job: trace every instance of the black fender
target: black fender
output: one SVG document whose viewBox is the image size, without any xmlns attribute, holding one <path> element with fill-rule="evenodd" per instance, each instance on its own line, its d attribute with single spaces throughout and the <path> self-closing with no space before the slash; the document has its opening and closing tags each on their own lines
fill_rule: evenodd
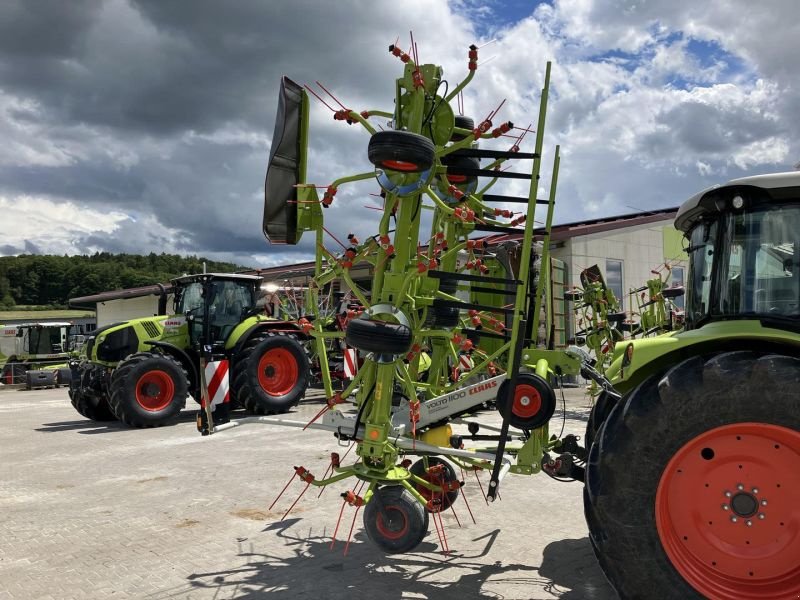
<svg viewBox="0 0 800 600">
<path fill-rule="evenodd" d="M 183 349 L 170 343 L 161 341 L 145 341 L 144 344 L 155 347 L 177 359 L 182 365 L 186 371 L 189 377 L 189 391 L 193 396 L 200 388 L 200 379 L 198 357 L 191 355 Z"/>
<path fill-rule="evenodd" d="M 246 330 L 228 353 L 233 363 L 247 342 L 251 339 L 253 335 L 262 331 L 271 331 L 290 332 L 297 335 L 298 339 L 302 342 L 307 340 L 308 336 L 300 329 L 296 322 L 290 321 L 273 320 L 271 321 L 263 321 L 256 323 Z"/>
</svg>

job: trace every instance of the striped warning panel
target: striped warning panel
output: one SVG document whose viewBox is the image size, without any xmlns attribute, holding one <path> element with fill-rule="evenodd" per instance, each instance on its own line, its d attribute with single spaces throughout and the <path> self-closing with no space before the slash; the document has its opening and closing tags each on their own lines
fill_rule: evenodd
<svg viewBox="0 0 800 600">
<path fill-rule="evenodd" d="M 229 360 L 222 360 L 220 361 L 213 361 L 206 364 L 205 373 L 208 389 L 208 396 L 211 400 L 212 407 L 221 404 L 230 402 L 229 387 L 229 379 L 228 375 L 229 365 Z"/>
<path fill-rule="evenodd" d="M 344 372 L 345 376 L 349 379 L 353 379 L 356 374 L 358 369 L 357 362 L 357 354 L 355 349 L 345 349 L 344 354 Z"/>
</svg>

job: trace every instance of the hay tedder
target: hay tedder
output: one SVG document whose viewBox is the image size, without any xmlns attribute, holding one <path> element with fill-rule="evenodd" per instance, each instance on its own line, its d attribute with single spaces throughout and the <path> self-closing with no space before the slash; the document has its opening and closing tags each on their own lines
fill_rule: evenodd
<svg viewBox="0 0 800 600">
<path fill-rule="evenodd" d="M 342 392 L 333 392 L 327 360 L 320 361 L 327 402 L 309 423 L 254 416 L 210 427 L 210 434 L 254 422 L 327 430 L 356 449 L 349 461 L 335 452 L 321 478 L 298 465 L 293 476 L 308 488 L 353 479 L 341 505 L 362 508 L 367 537 L 386 553 L 410 552 L 422 541 L 432 520 L 446 551 L 441 515 L 463 494 L 457 472 L 489 471 L 487 498 L 493 501 L 508 474 L 538 474 L 587 482 L 586 509 L 593 545 L 610 580 L 625 597 L 789 598 L 800 591 L 800 487 L 797 477 L 800 455 L 800 368 L 798 364 L 798 226 L 756 225 L 758 214 L 777 211 L 797 225 L 797 191 L 772 195 L 770 187 L 746 184 L 717 192 L 682 211 L 679 226 L 689 233 L 695 280 L 687 309 L 689 331 L 616 344 L 608 371 L 615 384 L 592 368 L 584 352 L 555 350 L 540 343 L 549 286 L 549 242 L 559 165 L 559 148 L 555 149 L 547 198 L 538 198 L 550 71 L 545 69 L 532 153 L 518 148 L 529 129 L 495 121 L 499 107 L 477 122 L 453 110 L 477 69 L 478 47 L 469 47 L 467 76 L 450 90 L 439 65 L 420 64 L 413 41 L 410 52 L 389 46 L 404 68 L 395 85 L 394 110 L 352 110 L 339 102 L 333 119 L 364 128 L 370 169 L 319 187 L 307 181 L 309 89 L 283 78 L 265 188 L 264 231 L 271 243 L 297 244 L 304 232 L 315 236 L 316 266 L 309 305 L 335 281 L 350 291 L 355 305 L 344 326 L 333 330 L 313 314 L 299 321 L 323 358 L 332 339 L 338 339 L 364 359 L 357 372 Z M 376 233 L 361 241 L 351 234 L 337 251 L 326 248 L 325 212 L 343 185 L 368 179 L 377 182 L 383 202 Z M 576 436 L 553 437 L 548 426 L 557 404 L 554 386 L 563 376 L 579 374 L 596 382 L 601 391 L 583 447 Z M 729 276 L 707 254 L 712 244 L 742 243 L 736 282 L 717 285 Z M 749 272 L 760 249 L 784 259 L 773 283 Z M 492 193 L 501 178 L 529 181 L 527 196 Z M 373 276 L 367 292 L 352 281 L 350 269 L 367 262 Z M 499 428 L 483 422 L 481 409 L 494 405 L 503 420 Z M 719 296 L 735 283 L 743 285 L 734 309 L 732 292 Z M 773 314 L 772 289 L 781 294 L 780 314 Z M 743 206 L 724 204 L 735 192 L 746 198 Z M 587 279 L 585 287 L 600 295 L 603 289 Z M 534 217 L 545 223 L 534 238 Z"/>
</svg>

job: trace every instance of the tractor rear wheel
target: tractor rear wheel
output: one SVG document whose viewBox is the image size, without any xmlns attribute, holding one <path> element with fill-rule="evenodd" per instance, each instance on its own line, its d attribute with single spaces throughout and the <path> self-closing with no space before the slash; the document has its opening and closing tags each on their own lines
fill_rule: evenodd
<svg viewBox="0 0 800 600">
<path fill-rule="evenodd" d="M 590 453 L 585 494 L 585 511 L 593 545 L 602 568 L 622 598 L 686 599 L 706 597 L 725 600 L 786 599 L 800 596 L 800 485 L 796 476 L 800 469 L 800 359 L 781 355 L 762 355 L 741 351 L 687 359 L 663 374 L 644 381 L 615 407 L 598 433 Z"/>
<path fill-rule="evenodd" d="M 419 545 L 427 533 L 429 524 L 429 514 L 422 505 L 403 486 L 395 485 L 376 489 L 370 501 L 366 504 L 363 518 L 366 532 L 371 541 L 387 554 L 410 552 Z"/>
<path fill-rule="evenodd" d="M 96 376 L 94 372 L 97 367 L 85 361 L 74 370 L 68 393 L 73 407 L 85 418 L 95 421 L 113 421 L 118 420 L 110 408 L 108 394 L 97 391 L 97 386 L 94 380 Z"/>
<path fill-rule="evenodd" d="M 269 332 L 255 336 L 247 342 L 236 360 L 233 382 L 233 397 L 251 413 L 261 415 L 282 413 L 297 405 L 306 392 L 310 378 L 310 361 L 305 349 L 295 336 Z"/>
<path fill-rule="evenodd" d="M 118 419 L 132 427 L 155 427 L 174 423 L 185 406 L 188 393 L 188 375 L 180 362 L 168 355 L 152 351 L 132 354 L 122 361 L 112 373 L 109 387 L 111 409 Z"/>
</svg>

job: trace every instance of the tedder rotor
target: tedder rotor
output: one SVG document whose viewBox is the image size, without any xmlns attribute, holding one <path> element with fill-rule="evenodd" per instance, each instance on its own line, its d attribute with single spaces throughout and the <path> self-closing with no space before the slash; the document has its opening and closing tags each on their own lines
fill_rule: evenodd
<svg viewBox="0 0 800 600">
<path fill-rule="evenodd" d="M 469 47 L 467 77 L 449 90 L 440 65 L 422 64 L 393 44 L 389 51 L 405 65 L 396 85 L 393 111 L 369 110 L 358 112 L 340 105 L 333 118 L 362 127 L 368 133 L 367 156 L 373 168 L 334 180 L 318 197 L 317 186 L 307 183 L 308 93 L 284 76 L 265 187 L 264 232 L 272 243 L 296 244 L 305 231 L 316 235 L 316 269 L 306 306 L 319 307 L 318 298 L 336 281 L 349 290 L 358 306 L 342 330 L 331 330 L 317 313 L 299 321 L 316 346 L 327 403 L 310 424 L 264 417 L 244 418 L 214 428 L 218 431 L 255 421 L 324 429 L 355 443 L 355 462 L 348 465 L 335 453 L 325 477 L 317 478 L 301 466 L 295 472 L 307 485 L 324 486 L 352 477 L 361 483 L 345 495 L 345 502 L 364 509 L 365 529 L 373 542 L 388 553 L 414 550 L 428 531 L 429 515 L 434 519 L 458 497 L 461 485 L 454 468 L 491 471 L 488 498 L 493 500 L 504 477 L 509 473 L 532 474 L 545 470 L 552 476 L 581 478 L 583 452 L 574 436 L 562 441 L 550 436 L 548 425 L 557 405 L 552 383 L 559 377 L 581 373 L 580 358 L 536 345 L 548 325 L 543 316 L 549 282 L 549 241 L 560 158 L 556 147 L 548 197 L 537 198 L 551 65 L 545 67 L 533 152 L 521 151 L 519 145 L 530 129 L 515 127 L 511 122 L 493 123 L 499 108 L 480 121 L 456 114 L 452 106 L 476 72 L 478 48 Z M 383 202 L 377 233 L 361 241 L 349 235 L 349 246 L 339 253 L 326 249 L 324 212 L 344 184 L 369 180 L 377 182 Z M 364 358 L 361 367 L 343 391 L 334 393 L 325 356 L 330 338 L 339 339 Z M 496 405 L 504 420 L 496 429 L 471 418 L 468 435 L 453 435 L 450 423 L 487 405 Z M 501 178 L 528 182 L 526 196 L 495 194 L 491 189 Z M 351 268 L 367 263 L 373 276 L 367 293 L 352 280 Z M 513 139 L 504 149 L 481 148 L 484 141 Z M 534 217 L 546 222 L 534 240 Z M 377 119 L 390 120 L 392 129 L 377 129 Z M 430 231 L 423 231 L 422 214 L 430 214 Z M 521 170 L 512 167 L 521 163 L 531 165 Z"/>
</svg>

